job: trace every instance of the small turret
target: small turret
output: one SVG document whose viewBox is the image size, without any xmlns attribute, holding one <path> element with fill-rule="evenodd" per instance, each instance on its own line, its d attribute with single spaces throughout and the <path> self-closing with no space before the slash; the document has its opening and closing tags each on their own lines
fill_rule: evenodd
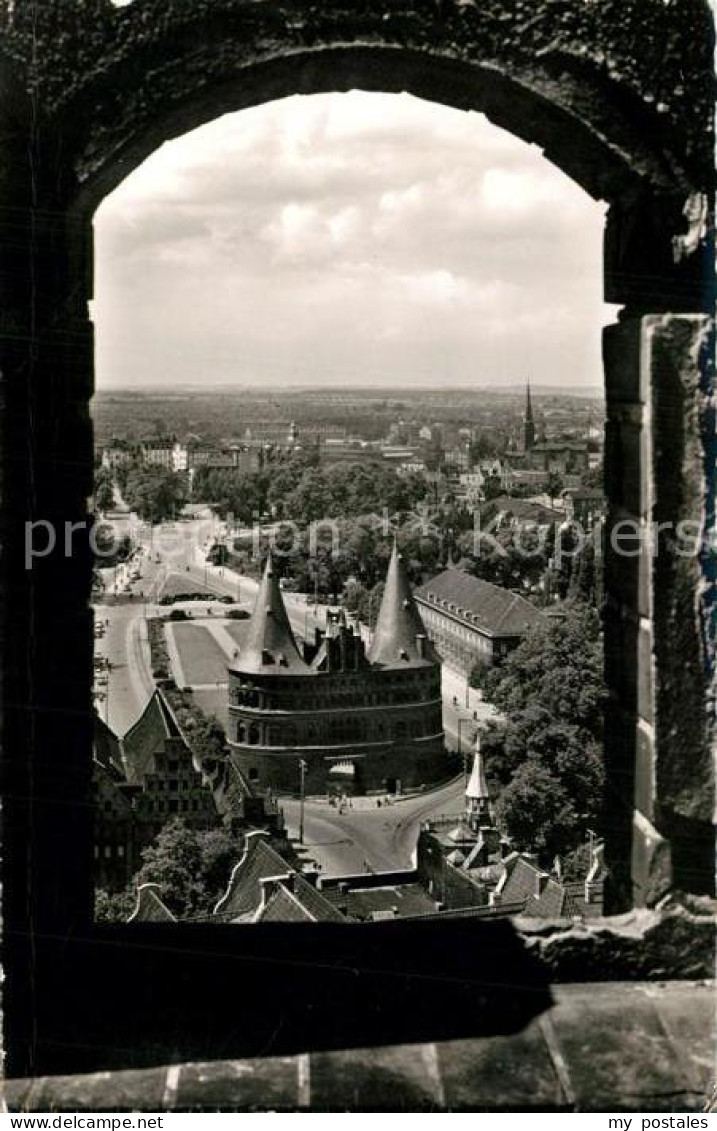
<svg viewBox="0 0 717 1131">
<path fill-rule="evenodd" d="M 466 812 L 469 825 L 474 829 L 484 826 L 492 826 L 493 822 L 491 807 L 490 796 L 485 776 L 479 732 L 476 736 L 472 772 L 465 792 L 466 798 Z"/>
</svg>

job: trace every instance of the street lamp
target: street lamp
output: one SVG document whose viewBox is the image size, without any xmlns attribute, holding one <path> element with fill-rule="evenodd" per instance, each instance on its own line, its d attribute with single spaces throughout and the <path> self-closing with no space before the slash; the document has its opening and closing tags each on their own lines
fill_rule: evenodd
<svg viewBox="0 0 717 1131">
<path fill-rule="evenodd" d="M 299 759 L 300 781 L 300 804 L 299 827 L 299 843 L 304 844 L 304 816 L 305 794 L 305 776 L 307 768 L 307 762 L 303 759 Z"/>
</svg>

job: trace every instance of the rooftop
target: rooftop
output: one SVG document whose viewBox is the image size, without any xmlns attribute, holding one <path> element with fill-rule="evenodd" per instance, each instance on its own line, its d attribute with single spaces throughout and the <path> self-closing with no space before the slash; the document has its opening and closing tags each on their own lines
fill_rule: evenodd
<svg viewBox="0 0 717 1131">
<path fill-rule="evenodd" d="M 395 666 L 406 664 L 425 666 L 439 663 L 436 654 L 428 638 L 412 593 L 403 558 L 394 544 L 374 635 L 368 653 L 370 663 L 386 666 Z"/>
<path fill-rule="evenodd" d="M 163 751 L 167 740 L 177 740 L 184 743 L 183 737 L 175 719 L 160 690 L 156 689 L 139 718 L 120 741 L 124 770 L 129 784 L 140 784 L 146 775 L 154 772 L 156 754 Z"/>
<path fill-rule="evenodd" d="M 478 630 L 490 636 L 512 637 L 521 635 L 535 625 L 542 623 L 543 617 L 541 612 L 520 595 L 456 569 L 448 569 L 418 588 L 414 595 L 417 602 L 439 607 L 474 626 Z"/>
<path fill-rule="evenodd" d="M 250 674 L 266 673 L 309 674 L 309 669 L 299 652 L 286 611 L 279 586 L 279 578 L 270 553 L 266 563 L 250 621 L 237 659 L 232 666 L 233 671 Z"/>
</svg>

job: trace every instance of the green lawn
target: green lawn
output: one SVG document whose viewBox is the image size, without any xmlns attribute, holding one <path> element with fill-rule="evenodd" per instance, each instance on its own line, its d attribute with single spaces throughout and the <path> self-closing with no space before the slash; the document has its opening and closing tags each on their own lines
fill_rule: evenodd
<svg viewBox="0 0 717 1131">
<path fill-rule="evenodd" d="M 240 621 L 233 621 L 229 620 L 224 622 L 224 626 L 229 634 L 241 648 L 245 638 L 249 622 L 248 620 Z"/>
<path fill-rule="evenodd" d="M 185 622 L 177 622 L 171 625 L 180 657 L 185 681 L 187 685 L 227 682 L 227 656 L 206 628 L 201 625 Z"/>
</svg>

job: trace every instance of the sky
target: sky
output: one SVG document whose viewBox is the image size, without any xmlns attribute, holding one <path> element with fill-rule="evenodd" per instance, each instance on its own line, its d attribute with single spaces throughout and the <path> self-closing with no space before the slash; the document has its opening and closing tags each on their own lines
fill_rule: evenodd
<svg viewBox="0 0 717 1131">
<path fill-rule="evenodd" d="M 226 116 L 161 147 L 104 200 L 95 216 L 96 277 L 92 312 L 96 328 L 98 388 L 193 385 L 424 386 L 499 387 L 523 382 L 595 390 L 601 388 L 600 329 L 615 316 L 602 302 L 601 248 L 605 209 L 545 159 L 538 149 L 493 126 L 483 117 L 403 95 L 353 92 L 290 98 Z"/>
</svg>

